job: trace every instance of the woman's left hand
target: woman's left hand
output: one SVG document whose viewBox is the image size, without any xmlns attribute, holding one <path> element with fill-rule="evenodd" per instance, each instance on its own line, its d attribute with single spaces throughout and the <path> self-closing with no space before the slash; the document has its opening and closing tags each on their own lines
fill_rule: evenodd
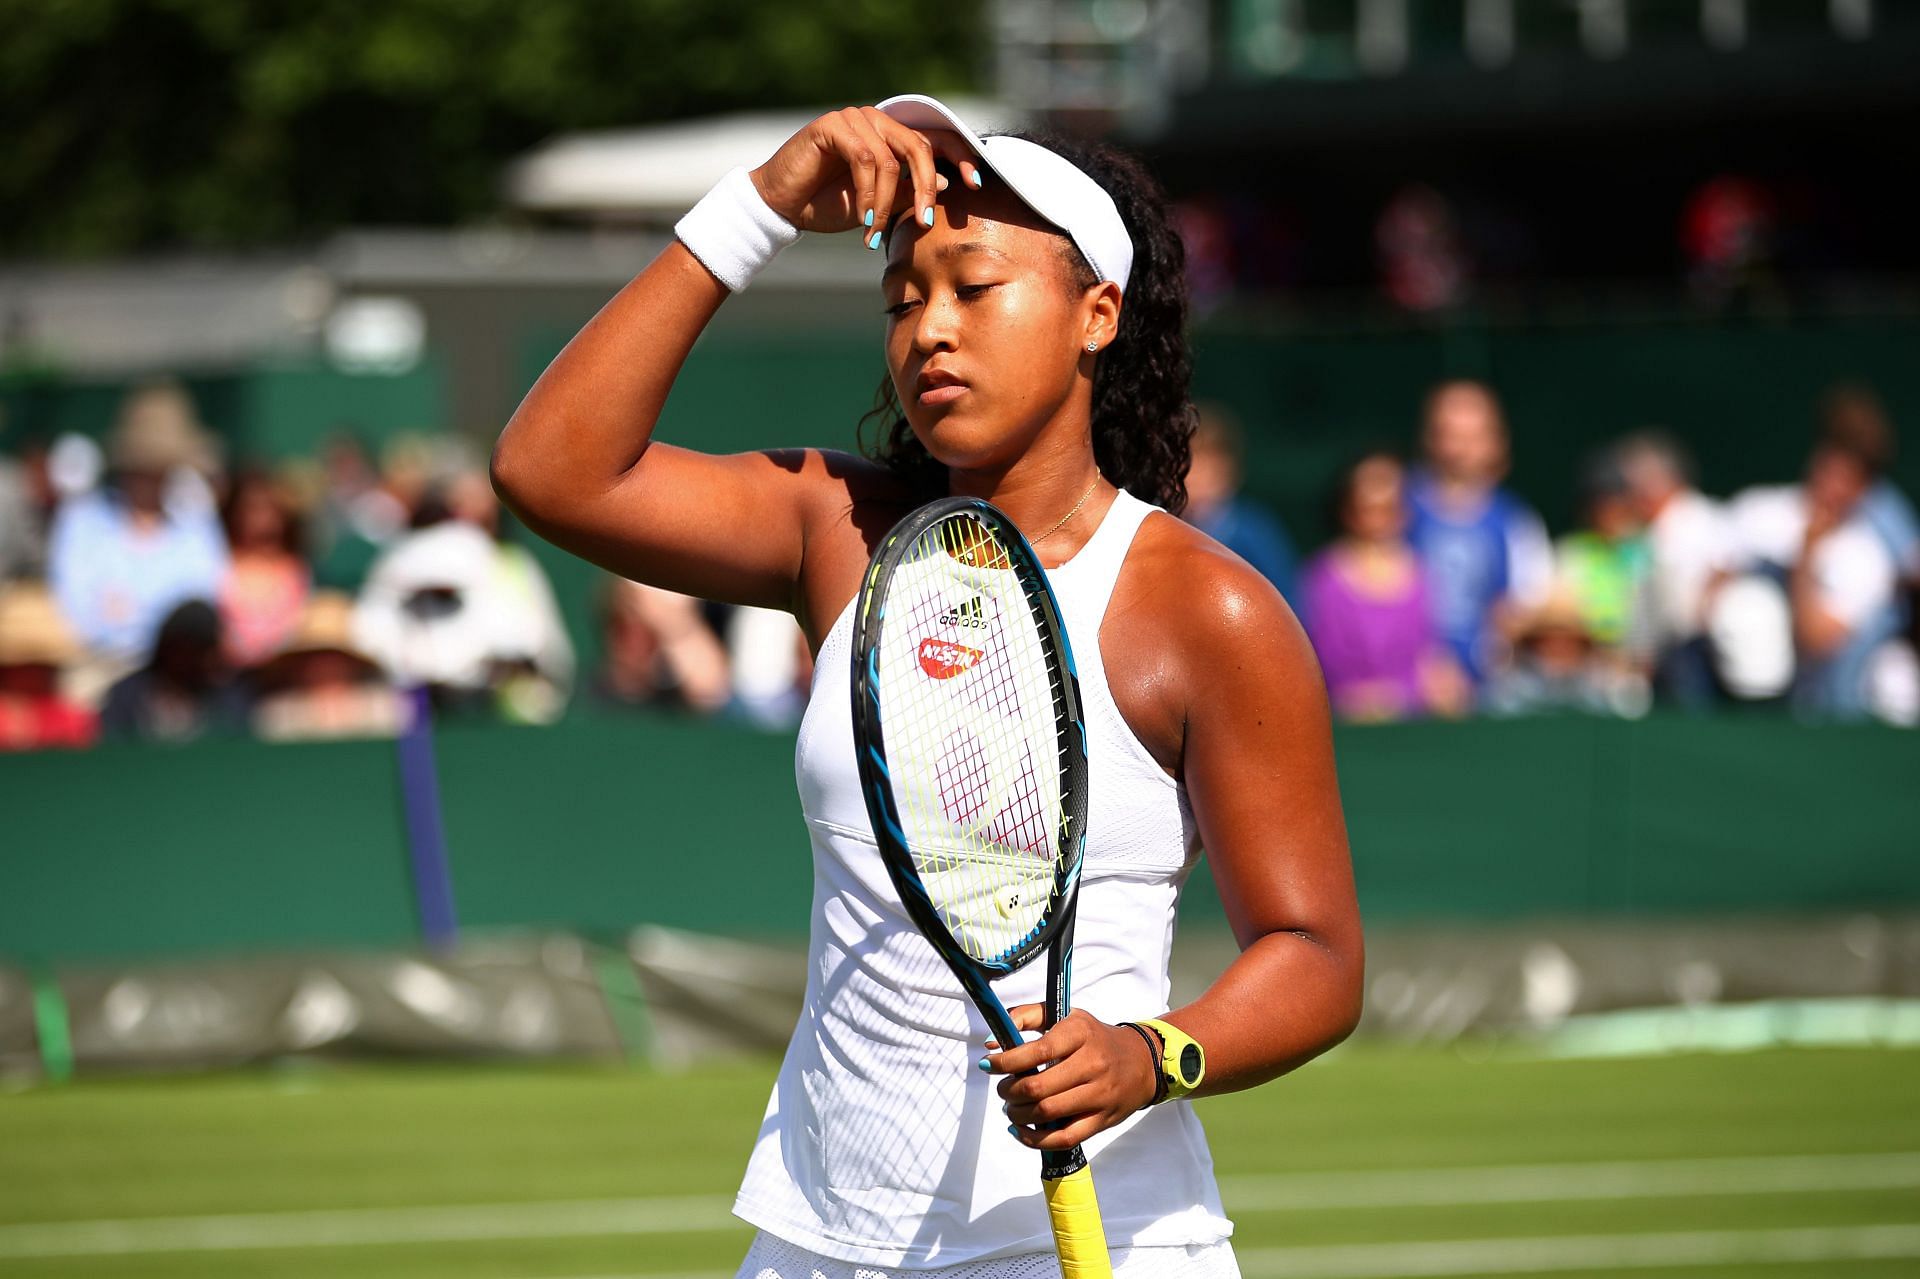
<svg viewBox="0 0 1920 1279">
<path fill-rule="evenodd" d="M 992 1074 L 1005 1076 L 997 1086 L 1018 1139 L 1033 1149 L 1064 1150 L 1116 1125 L 1151 1101 L 1157 1089 L 1157 1068 L 1142 1037 L 1130 1028 L 1104 1023 L 1077 1009 L 1039 1038 L 1013 1048 L 989 1052 L 986 1061 Z M 1041 1029 L 1045 1010 L 1037 1003 L 1009 1009 L 1016 1026 L 1023 1031 Z"/>
</svg>

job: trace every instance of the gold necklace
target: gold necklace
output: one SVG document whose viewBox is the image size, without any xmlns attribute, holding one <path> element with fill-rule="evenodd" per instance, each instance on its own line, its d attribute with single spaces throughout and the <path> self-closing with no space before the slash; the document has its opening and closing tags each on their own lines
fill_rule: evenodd
<svg viewBox="0 0 1920 1279">
<path fill-rule="evenodd" d="M 1044 533 L 1028 540 L 1030 545 L 1036 545 L 1060 531 L 1078 512 L 1082 508 L 1097 486 L 1100 478 L 1097 472 L 1095 479 L 1067 513 L 1053 526 Z"/>
</svg>

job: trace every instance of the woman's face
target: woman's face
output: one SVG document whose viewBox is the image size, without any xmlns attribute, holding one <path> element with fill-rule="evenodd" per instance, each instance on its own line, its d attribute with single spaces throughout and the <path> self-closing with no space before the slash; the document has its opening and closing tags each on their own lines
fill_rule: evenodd
<svg viewBox="0 0 1920 1279">
<path fill-rule="evenodd" d="M 286 535 L 286 520 L 277 498 L 270 488 L 261 484 L 248 484 L 235 499 L 234 540 L 237 546 L 249 549 L 278 549 Z"/>
<path fill-rule="evenodd" d="M 1398 537 L 1403 533 L 1406 521 L 1402 469 L 1398 463 L 1387 458 L 1374 458 L 1362 462 L 1355 470 L 1344 506 L 1346 530 L 1353 537 L 1368 540 L 1384 540 Z"/>
<path fill-rule="evenodd" d="M 1075 288 L 1072 245 L 989 177 L 986 191 L 972 192 L 955 180 L 937 202 L 935 226 L 902 225 L 892 233 L 882 285 L 887 313 L 886 349 L 890 376 L 907 420 L 929 453 L 947 466 L 963 470 L 1003 470 L 1026 453 L 1078 394 L 1090 404 L 1091 361 L 1084 344 L 1110 341 L 1118 314 L 1117 287 Z"/>
</svg>

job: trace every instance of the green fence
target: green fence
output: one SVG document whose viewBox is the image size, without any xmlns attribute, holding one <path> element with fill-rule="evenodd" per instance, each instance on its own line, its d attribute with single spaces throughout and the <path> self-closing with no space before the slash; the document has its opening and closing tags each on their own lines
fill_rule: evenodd
<svg viewBox="0 0 1920 1279">
<path fill-rule="evenodd" d="M 1342 729 L 1339 763 L 1364 907 L 1370 922 L 1570 914 L 1763 912 L 1920 904 L 1920 734 L 1870 728 L 1811 729 L 1763 717 L 1698 722 L 1658 718 L 1635 724 L 1577 719 Z M 102 958 L 317 945 L 397 945 L 413 939 L 413 909 L 391 743 L 279 746 L 220 741 L 177 750 L 129 747 L 0 759 L 0 957 L 56 959 Z M 456 898 L 465 926 L 552 925 L 597 932 L 653 922 L 727 934 L 793 936 L 805 930 L 812 876 L 792 783 L 792 740 L 723 723 L 585 718 L 550 729 L 457 728 L 440 733 L 438 751 Z M 1217 927 L 1222 915 L 1203 873 L 1188 892 L 1188 921 Z"/>
</svg>

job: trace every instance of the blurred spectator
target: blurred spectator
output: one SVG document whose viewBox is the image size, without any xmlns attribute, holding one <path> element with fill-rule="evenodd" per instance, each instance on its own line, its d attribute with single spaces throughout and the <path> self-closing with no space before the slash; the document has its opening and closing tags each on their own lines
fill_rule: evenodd
<svg viewBox="0 0 1920 1279">
<path fill-rule="evenodd" d="M 1690 463 L 1682 448 L 1663 432 L 1647 431 L 1626 438 L 1619 447 L 1617 457 L 1639 519 L 1646 525 L 1650 555 L 1651 640 L 1654 658 L 1656 691 L 1682 708 L 1698 711 L 1710 707 L 1720 695 L 1707 638 L 1709 606 L 1732 563 L 1732 544 L 1721 507 L 1691 486 Z"/>
<path fill-rule="evenodd" d="M 1904 625 L 1900 567 L 1891 544 L 1872 518 L 1869 500 L 1891 455 L 1892 439 L 1883 422 L 1862 416 L 1822 431 L 1809 458 L 1803 484 L 1749 490 L 1734 498 L 1729 515 L 1743 560 L 1761 571 L 1783 574 L 1798 662 L 1793 699 L 1801 711 L 1824 717 L 1858 720 L 1871 712 L 1867 671 L 1877 651 L 1898 637 Z"/>
<path fill-rule="evenodd" d="M 210 448 L 185 393 L 173 384 L 157 384 L 134 391 L 123 405 L 108 448 L 110 487 L 72 498 L 60 507 L 52 527 L 48 563 L 50 581 L 60 606 L 93 660 L 81 682 L 94 691 L 143 658 L 151 647 L 162 618 L 186 599 L 216 599 L 228 568 L 228 556 L 205 482 L 194 468 L 211 466 Z"/>
<path fill-rule="evenodd" d="M 1884 541 L 1903 579 L 1920 582 L 1920 517 L 1909 499 L 1887 475 L 1898 455 L 1898 440 L 1891 421 L 1879 397 L 1869 388 L 1855 384 L 1841 384 L 1831 388 L 1822 399 L 1819 416 L 1819 434 L 1822 439 L 1842 443 L 1850 441 L 1874 457 L 1881 473 L 1862 500 L 1862 515 Z"/>
<path fill-rule="evenodd" d="M 702 713 L 714 713 L 726 707 L 730 695 L 727 655 L 701 615 L 698 602 L 691 597 L 615 577 L 608 584 L 603 617 L 603 663 L 593 683 L 596 700 L 613 707 L 686 709 Z"/>
<path fill-rule="evenodd" d="M 1462 668 L 1477 685 L 1494 661 L 1502 616 L 1543 601 L 1552 579 L 1552 548 L 1539 515 L 1500 484 L 1509 467 L 1509 438 L 1501 404 L 1491 388 L 1472 380 L 1457 380 L 1441 383 L 1430 392 L 1424 406 L 1422 437 L 1424 464 L 1409 476 L 1410 538 L 1424 565 L 1440 632 Z"/>
<path fill-rule="evenodd" d="M 95 716 L 89 709 L 64 697 L 59 690 L 60 672 L 80 656 L 80 649 L 50 594 L 39 584 L 21 583 L 0 588 L 0 752 L 57 748 L 83 748 L 92 744 L 98 731 Z"/>
<path fill-rule="evenodd" d="M 763 728 L 783 728 L 797 724 L 808 700 L 812 664 L 804 634 L 791 614 L 778 610 L 753 607 L 736 607 L 726 622 L 727 658 L 731 673 L 732 705 L 745 719 Z"/>
<path fill-rule="evenodd" d="M 150 658 L 144 666 L 111 686 L 100 712 L 101 730 L 111 738 L 183 743 L 206 736 L 245 733 L 248 721 L 247 700 L 226 666 L 220 617 L 211 603 L 193 599 L 174 608 L 160 625 Z"/>
<path fill-rule="evenodd" d="M 1339 537 L 1307 562 L 1300 581 L 1301 614 L 1321 663 L 1333 709 L 1343 718 L 1376 721 L 1435 714 L 1457 716 L 1470 709 L 1471 689 L 1436 628 L 1424 568 L 1406 540 L 1405 472 L 1399 460 L 1387 452 L 1368 453 L 1345 471 L 1336 488 L 1333 513 Z"/>
<path fill-rule="evenodd" d="M 1513 649 L 1510 661 L 1491 678 L 1485 697 L 1486 707 L 1496 715 L 1523 715 L 1562 710 L 1636 718 L 1646 713 L 1651 699 L 1645 676 L 1612 660 L 1587 625 L 1581 608 L 1570 592 L 1556 591 L 1545 603 L 1516 617 L 1513 627 Z"/>
<path fill-rule="evenodd" d="M 1770 193 L 1761 184 L 1743 177 L 1722 175 L 1704 182 L 1688 199 L 1682 215 L 1681 243 L 1688 265 L 1689 282 L 1697 298 L 1712 306 L 1770 301 L 1777 290 L 1772 273 L 1777 238 L 1777 205 Z"/>
<path fill-rule="evenodd" d="M 13 458 L 0 453 L 0 584 L 19 578 L 37 575 L 42 569 L 44 550 L 41 525 L 25 467 Z"/>
<path fill-rule="evenodd" d="M 1626 478 L 1617 458 L 1608 453 L 1589 461 L 1581 480 L 1581 505 L 1585 526 L 1563 537 L 1556 547 L 1556 577 L 1568 603 L 1577 611 L 1582 626 L 1595 643 L 1623 658 L 1643 667 L 1650 661 L 1650 604 L 1651 554 Z"/>
<path fill-rule="evenodd" d="M 1293 597 L 1296 556 L 1293 544 L 1279 521 L 1268 510 L 1240 494 L 1243 439 L 1239 424 L 1228 411 L 1218 405 L 1203 405 L 1192 441 L 1192 459 L 1186 482 L 1188 503 L 1182 517 L 1251 565 L 1287 597 Z"/>
<path fill-rule="evenodd" d="M 358 437 L 342 431 L 329 437 L 323 446 L 320 464 L 322 474 L 314 573 L 318 585 L 350 592 L 359 590 L 380 549 L 408 530 L 413 511 L 397 492 L 383 485 Z M 413 474 L 408 463 L 398 467 L 402 485 L 416 501 L 419 495 L 412 487 Z"/>
<path fill-rule="evenodd" d="M 278 652 L 258 669 L 255 682 L 260 694 L 252 715 L 255 734 L 272 742 L 396 736 L 405 723 L 406 709 L 399 693 L 388 682 L 375 660 L 353 642 L 353 600 L 339 592 L 319 591 L 307 601 L 292 635 Z"/>
<path fill-rule="evenodd" d="M 301 528 L 274 481 L 262 473 L 252 472 L 237 476 L 222 513 L 232 563 L 219 599 L 230 661 L 239 669 L 249 669 L 276 653 L 299 622 L 311 587 L 311 576 L 301 553 Z"/>
<path fill-rule="evenodd" d="M 495 541 L 499 508 L 485 475 L 466 471 L 427 493 L 414 517 L 415 530 L 394 543 L 372 566 L 356 617 L 355 635 L 362 648 L 405 685 L 424 685 L 434 689 L 442 704 L 476 708 L 488 703 L 511 719 L 548 722 L 562 711 L 573 673 L 573 653 L 544 573 L 525 548 Z"/>
<path fill-rule="evenodd" d="M 1383 290 L 1394 303 L 1411 312 L 1432 312 L 1454 307 L 1466 299 L 1470 274 L 1469 259 L 1454 210 L 1446 198 L 1428 185 L 1412 184 L 1398 190 L 1383 209 L 1375 225 L 1376 256 Z"/>
<path fill-rule="evenodd" d="M 1868 661 L 1864 674 L 1867 703 L 1874 715 L 1890 723 L 1904 727 L 1920 727 L 1920 593 L 1910 584 L 1906 593 L 1905 607 L 1906 625 L 1904 631 L 1879 647 Z"/>
</svg>

